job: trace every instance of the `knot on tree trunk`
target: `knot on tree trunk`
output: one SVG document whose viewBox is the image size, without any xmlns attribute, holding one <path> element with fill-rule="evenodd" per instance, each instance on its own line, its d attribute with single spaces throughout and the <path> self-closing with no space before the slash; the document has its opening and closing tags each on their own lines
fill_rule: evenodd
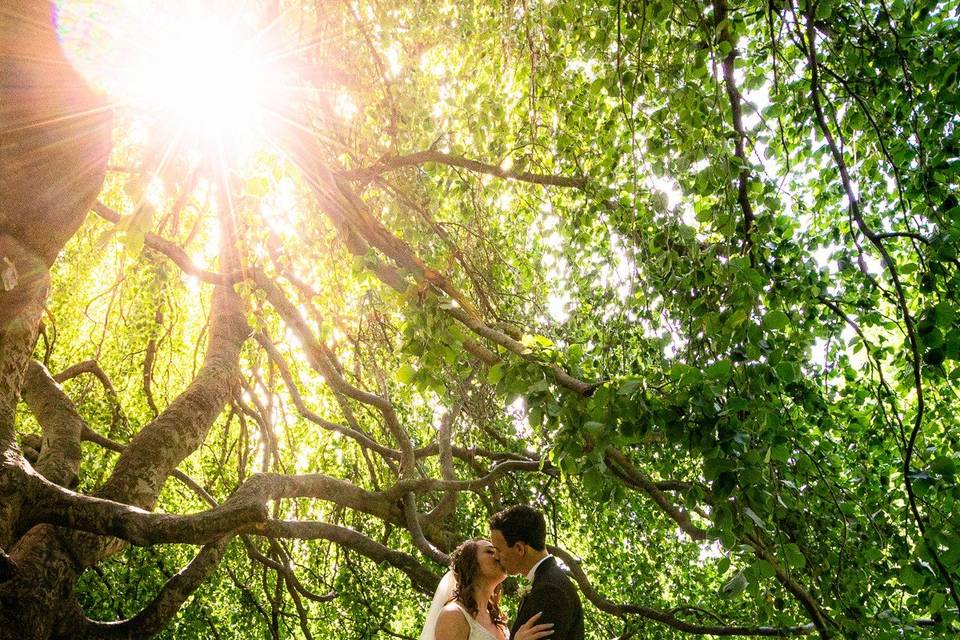
<svg viewBox="0 0 960 640">
<path fill-rule="evenodd" d="M 31 249 L 9 235 L 0 235 L 0 332 L 23 329 L 23 324 L 28 321 L 25 312 L 35 306 L 42 305 L 46 297 L 50 282 L 49 274 L 46 263 Z"/>
<path fill-rule="evenodd" d="M 0 550 L 0 583 L 5 582 L 11 579 L 16 575 L 18 568 L 15 562 L 2 550 Z"/>
</svg>

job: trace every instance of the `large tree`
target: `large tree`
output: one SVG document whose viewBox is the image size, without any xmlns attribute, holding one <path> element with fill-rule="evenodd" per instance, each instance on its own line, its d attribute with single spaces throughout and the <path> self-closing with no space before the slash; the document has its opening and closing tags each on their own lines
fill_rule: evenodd
<svg viewBox="0 0 960 640">
<path fill-rule="evenodd" d="M 151 114 L 93 91 L 60 44 L 124 36 L 105 9 L 93 28 L 69 12 L 119 3 L 63 2 L 60 24 L 45 0 L 3 0 L 0 17 L 0 638 L 414 637 L 450 550 L 463 538 L 485 534 L 487 515 L 512 502 L 536 502 L 549 514 L 551 549 L 565 562 L 585 596 L 590 638 L 706 635 L 934 638 L 960 632 L 960 490 L 957 486 L 960 268 L 958 1 L 848 0 L 537 2 L 398 1 L 221 3 L 224 24 L 246 10 L 274 79 L 254 96 L 260 144 L 245 148 L 240 98 L 186 128 L 181 115 L 211 108 L 218 96 L 197 82 Z M 231 76 L 218 92 L 255 81 L 253 70 Z"/>
</svg>

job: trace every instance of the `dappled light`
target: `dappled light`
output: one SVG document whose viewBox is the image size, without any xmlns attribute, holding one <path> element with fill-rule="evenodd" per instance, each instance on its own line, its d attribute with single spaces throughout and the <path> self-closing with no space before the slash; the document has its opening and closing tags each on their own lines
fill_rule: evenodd
<svg viewBox="0 0 960 640">
<path fill-rule="evenodd" d="M 478 539 L 472 603 L 461 599 L 468 628 L 499 640 L 563 640 L 794 637 L 935 640 L 960 635 L 960 202 L 957 1 L 711 0 L 462 2 L 458 0 L 195 0 L 0 0 L 0 640 L 88 638 L 448 638 L 431 626 L 472 565 L 464 541 Z M 535 530 L 545 518 L 545 548 L 509 542 L 490 517 L 517 503 Z M 553 636 L 518 631 L 541 606 Z"/>
</svg>

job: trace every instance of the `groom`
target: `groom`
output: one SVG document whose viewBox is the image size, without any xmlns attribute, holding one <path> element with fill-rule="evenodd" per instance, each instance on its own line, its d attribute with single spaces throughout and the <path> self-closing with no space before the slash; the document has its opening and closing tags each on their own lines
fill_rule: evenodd
<svg viewBox="0 0 960 640">
<path fill-rule="evenodd" d="M 516 617 L 511 628 L 511 637 L 515 637 L 519 627 L 539 612 L 543 614 L 535 623 L 553 623 L 553 634 L 546 640 L 584 640 L 584 623 L 583 612 L 578 593 L 565 573 L 557 564 L 555 558 L 545 549 L 546 531 L 545 517 L 538 509 L 525 505 L 517 505 L 499 512 L 490 518 L 489 523 L 492 544 L 496 548 L 500 564 L 509 574 L 524 574 L 532 585 L 528 594 L 521 599 Z"/>
</svg>

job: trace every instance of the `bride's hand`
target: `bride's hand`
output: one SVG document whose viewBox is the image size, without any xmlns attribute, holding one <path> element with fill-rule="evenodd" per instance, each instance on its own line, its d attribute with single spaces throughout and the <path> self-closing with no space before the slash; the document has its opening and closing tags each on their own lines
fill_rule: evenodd
<svg viewBox="0 0 960 640">
<path fill-rule="evenodd" d="M 549 636 L 553 634 L 553 623 L 548 623 L 536 624 L 536 621 L 542 616 L 542 611 L 533 616 L 521 626 L 510 640 L 538 640 Z"/>
</svg>

